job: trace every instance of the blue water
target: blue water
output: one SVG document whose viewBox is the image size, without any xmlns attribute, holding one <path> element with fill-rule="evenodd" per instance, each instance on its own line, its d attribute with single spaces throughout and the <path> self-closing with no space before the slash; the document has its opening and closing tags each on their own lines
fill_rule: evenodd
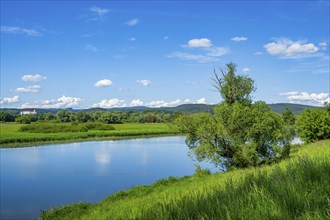
<svg viewBox="0 0 330 220">
<path fill-rule="evenodd" d="M 127 189 L 137 185 L 150 184 L 159 179 L 171 176 L 179 177 L 194 174 L 196 161 L 187 156 L 188 149 L 184 142 L 185 137 L 164 137 L 156 138 L 116 141 L 85 142 L 24 148 L 0 149 L 1 163 L 1 206 L 0 211 L 2 219 L 37 219 L 40 211 L 52 207 L 81 201 L 94 203 L 119 190 Z M 201 165 L 215 171 L 211 165 L 203 164 Z"/>
</svg>

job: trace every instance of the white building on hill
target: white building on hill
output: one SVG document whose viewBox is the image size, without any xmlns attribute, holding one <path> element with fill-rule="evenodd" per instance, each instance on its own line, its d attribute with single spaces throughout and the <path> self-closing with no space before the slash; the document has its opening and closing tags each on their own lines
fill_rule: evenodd
<svg viewBox="0 0 330 220">
<path fill-rule="evenodd" d="M 37 113 L 38 112 L 34 109 L 35 110 L 22 110 L 20 113 L 20 115 L 36 115 Z"/>
</svg>

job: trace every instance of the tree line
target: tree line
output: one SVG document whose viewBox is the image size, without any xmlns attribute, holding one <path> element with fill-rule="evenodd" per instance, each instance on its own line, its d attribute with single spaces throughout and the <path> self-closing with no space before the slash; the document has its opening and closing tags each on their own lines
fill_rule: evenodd
<svg viewBox="0 0 330 220">
<path fill-rule="evenodd" d="M 0 112 L 0 121 L 5 122 L 16 122 L 24 124 L 29 124 L 32 122 L 75 122 L 81 123 L 90 122 L 101 122 L 109 124 L 128 123 L 165 123 L 172 122 L 174 119 L 183 114 L 184 113 L 178 112 L 169 113 L 163 112 L 153 112 L 149 111 L 139 112 L 127 111 L 123 112 L 115 111 L 97 111 L 87 112 L 83 111 L 77 112 L 71 112 L 67 110 L 61 110 L 56 113 L 46 112 L 48 113 L 39 113 L 34 115 L 30 114 L 24 115 L 14 115 L 4 111 Z"/>
</svg>

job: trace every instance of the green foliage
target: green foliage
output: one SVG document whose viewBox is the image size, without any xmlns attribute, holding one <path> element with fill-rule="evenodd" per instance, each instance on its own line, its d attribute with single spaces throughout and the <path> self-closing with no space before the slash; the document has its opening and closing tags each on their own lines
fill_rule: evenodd
<svg viewBox="0 0 330 220">
<path fill-rule="evenodd" d="M 44 117 L 44 121 L 51 121 L 56 119 L 56 116 L 50 112 L 47 112 Z"/>
<path fill-rule="evenodd" d="M 182 116 L 175 120 L 174 124 L 179 130 L 187 134 L 186 143 L 190 149 L 190 153 L 199 161 L 207 160 L 217 165 L 232 167 L 243 167 L 254 166 L 279 160 L 288 156 L 292 136 L 285 125 L 283 120 L 280 115 L 271 111 L 269 107 L 263 102 L 247 105 L 237 102 L 230 105 L 226 103 L 222 103 L 215 108 L 215 115 L 205 113 L 201 113 L 188 116 Z"/>
<path fill-rule="evenodd" d="M 313 142 L 319 140 L 326 139 L 330 138 L 330 114 L 327 110 L 321 109 L 305 109 L 298 117 L 296 123 L 298 130 L 299 137 L 305 142 L 308 143 Z"/>
<path fill-rule="evenodd" d="M 118 118 L 119 119 L 114 113 L 110 112 L 103 112 L 99 118 L 98 117 L 98 121 L 105 123 L 112 124 L 119 123 L 119 122 Z"/>
<path fill-rule="evenodd" d="M 217 75 L 215 69 L 214 72 L 215 77 L 213 86 L 219 91 L 225 103 L 232 104 L 236 102 L 239 102 L 247 104 L 251 103 L 251 93 L 255 90 L 254 85 L 254 81 L 250 78 L 246 76 L 236 75 L 236 64 L 232 63 L 227 63 L 225 69 L 219 69 L 222 75 L 222 79 Z"/>
<path fill-rule="evenodd" d="M 295 123 L 295 117 L 293 111 L 287 108 L 282 112 L 282 116 L 284 121 L 287 125 L 294 125 Z"/>
<path fill-rule="evenodd" d="M 73 121 L 73 114 L 67 110 L 59 110 L 61 111 L 57 112 L 56 117 L 59 122 L 69 122 Z"/>
<path fill-rule="evenodd" d="M 20 116 L 16 117 L 15 121 L 22 124 L 31 124 L 29 123 L 33 122 L 37 121 L 37 117 L 32 115 L 18 115 Z"/>
<path fill-rule="evenodd" d="M 326 110 L 330 115 L 330 102 L 325 102 L 324 105 L 326 109 Z"/>
<path fill-rule="evenodd" d="M 163 179 L 150 186 L 140 186 L 124 191 L 118 192 L 93 205 L 86 205 L 86 209 L 76 204 L 51 209 L 41 213 L 40 220 L 53 219 L 78 219 L 200 219 L 326 219 L 330 218 L 330 167 L 330 150 L 329 146 L 330 140 L 300 147 L 293 157 L 274 165 L 257 168 L 235 170 L 230 172 L 213 174 L 201 178 L 195 177 L 173 178 Z"/>
<path fill-rule="evenodd" d="M 261 164 L 270 163 L 288 157 L 290 152 L 290 142 L 293 138 L 294 133 L 290 129 L 285 123 L 281 116 L 271 111 L 270 107 L 263 102 L 257 102 L 252 105 L 251 93 L 255 90 L 252 79 L 246 76 L 242 76 L 236 75 L 236 65 L 232 63 L 228 63 L 225 70 L 221 69 L 222 79 L 215 73 L 215 86 L 225 100 L 214 108 L 214 115 L 206 113 L 201 113 L 188 116 L 182 116 L 176 119 L 174 123 L 178 130 L 187 134 L 186 143 L 190 149 L 191 155 L 195 157 L 198 161 L 206 160 L 223 167 L 242 167 L 257 166 Z"/>
<path fill-rule="evenodd" d="M 194 176 L 201 177 L 211 175 L 211 171 L 210 170 L 206 168 L 202 168 L 199 164 L 195 164 L 196 170 L 195 168 Z"/>
<path fill-rule="evenodd" d="M 10 114 L 6 112 L 1 111 L 0 114 L 0 121 L 3 122 L 13 122 L 15 121 L 15 117 Z"/>
<path fill-rule="evenodd" d="M 77 113 L 76 112 L 75 117 L 76 121 L 80 123 L 84 123 L 90 121 L 92 119 L 90 114 L 82 111 L 81 111 Z"/>
<path fill-rule="evenodd" d="M 91 204 L 89 203 L 85 203 L 79 202 L 81 203 L 73 204 L 73 205 L 69 207 L 63 206 L 63 208 L 59 209 L 51 209 L 46 212 L 47 211 L 41 211 L 41 215 L 40 219 L 49 219 L 53 217 L 51 216 L 56 216 L 60 214 L 61 215 L 70 216 L 75 213 L 77 213 L 84 214 L 91 206 Z"/>
</svg>

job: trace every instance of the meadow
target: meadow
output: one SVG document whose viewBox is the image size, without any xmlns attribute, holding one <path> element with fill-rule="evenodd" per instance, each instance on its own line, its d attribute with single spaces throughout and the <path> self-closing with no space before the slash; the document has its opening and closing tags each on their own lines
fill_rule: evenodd
<svg viewBox="0 0 330 220">
<path fill-rule="evenodd" d="M 102 128 L 98 127 L 91 127 L 86 130 L 69 130 L 73 127 L 82 127 L 81 124 L 74 126 L 67 123 L 59 123 L 55 124 L 47 123 L 41 123 L 47 126 L 42 127 L 43 131 L 30 129 L 28 132 L 25 128 L 24 130 L 25 125 L 14 123 L 0 123 L 0 148 L 33 146 L 52 143 L 84 141 L 91 140 L 105 140 L 107 139 L 112 140 L 128 138 L 170 135 L 176 134 L 176 132 L 165 123 L 146 123 L 142 124 L 134 123 L 116 124 L 110 125 L 114 129 L 106 129 L 107 124 L 102 125 Z M 47 131 L 47 127 L 53 127 L 51 132 Z"/>
<path fill-rule="evenodd" d="M 180 178 L 172 177 L 160 180 L 149 186 L 138 186 L 126 191 L 120 191 L 95 204 L 83 203 L 71 204 L 41 212 L 40 219 L 161 219 L 293 219 L 330 219 L 330 139 L 311 144 L 293 147 L 291 157 L 278 163 L 257 168 L 240 169 L 209 175 L 206 171 L 193 176 Z"/>
</svg>

